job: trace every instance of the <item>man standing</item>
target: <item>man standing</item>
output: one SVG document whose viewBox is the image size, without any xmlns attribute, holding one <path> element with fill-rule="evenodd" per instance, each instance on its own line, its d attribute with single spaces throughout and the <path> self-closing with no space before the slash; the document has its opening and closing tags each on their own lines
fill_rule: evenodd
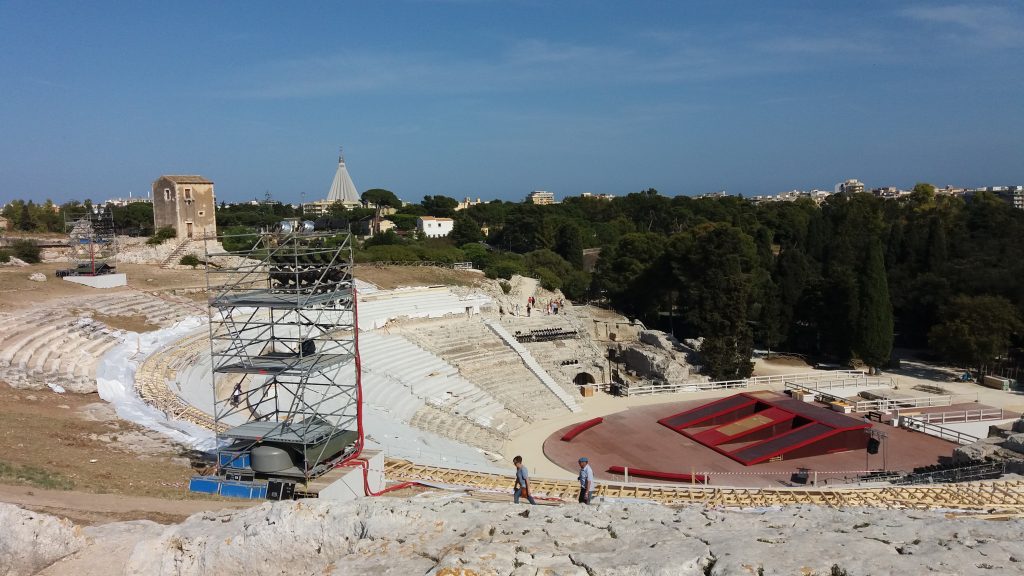
<svg viewBox="0 0 1024 576">
<path fill-rule="evenodd" d="M 513 462 L 517 469 L 516 476 L 516 480 L 514 490 L 514 503 L 518 504 L 521 496 L 525 495 L 531 505 L 535 505 L 536 503 L 530 491 L 529 486 L 528 471 L 527 467 L 523 465 L 521 456 L 515 456 Z"/>
<path fill-rule="evenodd" d="M 587 457 L 581 457 L 578 462 L 580 469 L 578 479 L 580 483 L 580 492 L 578 502 L 590 505 L 593 488 L 593 472 L 589 464 Z"/>
</svg>

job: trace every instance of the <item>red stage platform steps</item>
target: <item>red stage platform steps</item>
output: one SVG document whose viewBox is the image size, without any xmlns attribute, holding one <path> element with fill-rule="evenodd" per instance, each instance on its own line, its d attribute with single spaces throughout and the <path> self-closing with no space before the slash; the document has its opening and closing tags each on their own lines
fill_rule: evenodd
<svg viewBox="0 0 1024 576">
<path fill-rule="evenodd" d="M 872 424 L 779 393 L 768 391 L 739 393 L 659 420 L 659 423 L 697 442 L 747 466 L 775 459 L 793 459 L 866 448 L 869 436 L 864 432 Z"/>
</svg>

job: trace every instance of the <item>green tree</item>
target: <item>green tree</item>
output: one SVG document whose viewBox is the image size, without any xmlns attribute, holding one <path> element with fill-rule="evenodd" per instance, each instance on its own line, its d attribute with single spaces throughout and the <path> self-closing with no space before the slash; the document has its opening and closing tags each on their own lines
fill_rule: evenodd
<svg viewBox="0 0 1024 576">
<path fill-rule="evenodd" d="M 469 261 L 473 262 L 474 267 L 481 270 L 485 269 L 491 263 L 491 252 L 485 245 L 478 243 L 470 243 L 460 247 L 463 252 L 465 258 Z"/>
<path fill-rule="evenodd" d="M 340 200 L 331 204 L 328 210 L 328 214 L 333 217 L 338 218 L 347 218 L 350 216 L 348 207 Z"/>
<path fill-rule="evenodd" d="M 36 214 L 34 218 L 37 228 L 45 232 L 63 232 L 64 224 L 59 212 L 59 208 L 48 198 L 43 205 L 38 206 Z"/>
<path fill-rule="evenodd" d="M 21 206 L 18 222 L 18 229 L 25 231 L 32 231 L 37 227 L 33 219 L 32 210 L 34 203 L 30 201 L 27 203 L 23 203 Z"/>
<path fill-rule="evenodd" d="M 478 242 L 484 239 L 483 235 L 478 224 L 472 218 L 460 212 L 455 218 L 452 231 L 449 235 L 450 240 L 456 245 L 460 245 Z"/>
<path fill-rule="evenodd" d="M 452 198 L 441 195 L 426 195 L 421 204 L 427 214 L 436 217 L 453 217 L 455 214 L 455 209 L 458 205 L 458 201 Z"/>
<path fill-rule="evenodd" d="M 700 227 L 693 231 L 672 236 L 666 254 L 673 276 L 681 288 L 679 303 L 685 316 L 705 339 L 700 351 L 705 361 L 704 372 L 716 381 L 749 377 L 754 369 L 751 360 L 753 345 L 752 331 L 748 321 L 751 292 L 751 275 L 757 259 L 757 252 L 753 239 L 737 227 L 726 224 L 713 224 Z"/>
<path fill-rule="evenodd" d="M 935 186 L 931 184 L 918 182 L 913 188 L 909 200 L 912 209 L 917 210 L 929 209 L 935 205 Z"/>
<path fill-rule="evenodd" d="M 580 226 L 575 221 L 567 221 L 558 228 L 556 235 L 554 250 L 558 254 L 571 264 L 578 269 L 582 269 L 583 265 L 583 240 Z"/>
<path fill-rule="evenodd" d="M 984 295 L 971 296 L 961 294 L 951 299 L 942 309 L 941 316 L 943 320 L 932 328 L 929 334 L 929 345 L 950 360 L 976 368 L 979 373 L 984 373 L 986 367 L 1007 352 L 1012 336 L 1022 330 L 1022 323 L 1019 311 L 1010 301 L 1000 296 Z"/>
<path fill-rule="evenodd" d="M 631 233 L 621 236 L 615 244 L 602 250 L 601 256 L 597 263 L 593 283 L 596 292 L 607 297 L 614 308 L 630 316 L 654 322 L 663 298 L 668 294 L 664 289 L 669 283 L 660 278 L 665 266 L 661 260 L 666 248 L 666 239 L 662 234 L 648 233 Z"/>
<path fill-rule="evenodd" d="M 34 240 L 22 239 L 14 242 L 11 246 L 11 251 L 13 255 L 25 262 L 32 264 L 41 262 L 41 255 L 40 248 Z"/>
<path fill-rule="evenodd" d="M 402 204 L 401 200 L 391 191 L 384 189 L 375 188 L 367 190 L 361 195 L 361 199 L 368 204 L 373 204 L 381 206 L 387 206 L 395 208 L 400 208 Z"/>
<path fill-rule="evenodd" d="M 391 245 L 402 244 L 404 243 L 401 237 L 393 230 L 390 229 L 382 233 L 376 234 L 364 242 L 364 248 L 380 245 Z"/>
<path fill-rule="evenodd" d="M 880 240 L 876 240 L 870 249 L 860 280 L 858 318 L 854 343 L 854 351 L 868 366 L 875 368 L 885 365 L 890 358 L 893 342 L 893 323 L 892 308 Z"/>
</svg>

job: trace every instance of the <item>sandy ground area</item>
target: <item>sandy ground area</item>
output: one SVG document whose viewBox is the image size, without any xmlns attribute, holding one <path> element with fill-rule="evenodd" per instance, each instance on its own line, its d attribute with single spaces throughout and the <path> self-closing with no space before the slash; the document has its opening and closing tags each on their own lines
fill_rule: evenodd
<svg viewBox="0 0 1024 576">
<path fill-rule="evenodd" d="M 128 287 L 109 289 L 98 289 L 62 280 L 53 276 L 56 270 L 66 268 L 68 263 L 43 263 L 24 267 L 0 266 L 0 312 L 11 312 L 52 299 L 67 297 L 78 297 L 87 298 L 91 296 L 133 289 L 149 291 L 161 291 L 206 288 L 204 270 L 165 270 L 156 266 L 132 264 L 119 264 L 118 271 L 127 274 Z M 29 281 L 29 275 L 36 272 L 43 273 L 48 279 L 44 282 Z"/>
<path fill-rule="evenodd" d="M 380 267 L 369 265 L 355 265 L 354 274 L 358 279 L 372 283 L 382 289 L 390 289 L 402 287 L 437 285 L 474 286 L 478 285 L 485 277 L 480 271 L 457 270 L 435 267 L 407 266 L 394 266 Z"/>
<path fill-rule="evenodd" d="M 162 522 L 175 522 L 197 510 L 218 509 L 238 502 L 187 493 L 188 478 L 193 475 L 186 449 L 170 442 L 163 436 L 118 419 L 111 408 L 95 395 L 57 394 L 50 391 L 18 391 L 0 382 L 0 501 L 10 502 L 89 523 L 144 518 Z"/>
</svg>

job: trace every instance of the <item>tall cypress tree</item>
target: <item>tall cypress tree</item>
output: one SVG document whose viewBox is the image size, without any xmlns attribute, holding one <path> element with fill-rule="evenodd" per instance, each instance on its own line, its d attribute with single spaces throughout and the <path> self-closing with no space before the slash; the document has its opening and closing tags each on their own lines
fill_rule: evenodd
<svg viewBox="0 0 1024 576">
<path fill-rule="evenodd" d="M 757 260 L 756 248 L 751 237 L 738 228 L 723 224 L 714 224 L 674 236 L 666 253 L 669 267 L 680 288 L 679 303 L 684 317 L 705 339 L 700 351 L 704 359 L 704 373 L 715 380 L 739 379 L 749 377 L 753 369 L 751 359 L 753 344 L 752 331 L 748 322 L 752 287 L 750 277 L 752 269 Z"/>
<path fill-rule="evenodd" d="M 578 269 L 583 269 L 583 247 L 582 232 L 579 225 L 570 221 L 559 227 L 557 231 L 554 251 Z"/>
<path fill-rule="evenodd" d="M 860 278 L 859 298 L 860 302 L 854 344 L 854 351 L 860 359 L 873 368 L 883 365 L 890 359 L 893 342 L 893 316 L 881 243 L 877 238 L 870 246 Z"/>
</svg>

